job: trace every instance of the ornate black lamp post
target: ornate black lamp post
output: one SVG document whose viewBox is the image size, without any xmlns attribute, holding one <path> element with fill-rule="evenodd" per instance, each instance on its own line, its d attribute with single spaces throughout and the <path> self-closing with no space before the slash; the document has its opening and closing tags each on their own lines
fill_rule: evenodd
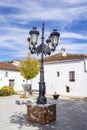
<svg viewBox="0 0 87 130">
<path fill-rule="evenodd" d="M 47 100 L 45 96 L 46 90 L 46 88 L 44 80 L 44 55 L 48 55 L 46 54 L 50 55 L 51 53 L 51 51 L 55 51 L 57 44 L 58 46 L 58 42 L 60 34 L 60 32 L 59 34 L 55 28 L 52 33 L 50 35 L 49 39 L 46 40 L 46 43 L 48 44 L 44 44 L 44 22 L 42 25 L 42 32 L 41 43 L 40 45 L 36 47 L 37 42 L 39 34 L 39 30 L 38 32 L 35 26 L 30 32 L 29 31 L 30 37 L 28 38 L 29 44 L 29 48 L 31 52 L 31 54 L 40 54 L 41 52 L 41 60 L 40 75 L 39 90 L 39 95 L 37 99 L 37 104 L 46 104 L 47 102 Z"/>
</svg>

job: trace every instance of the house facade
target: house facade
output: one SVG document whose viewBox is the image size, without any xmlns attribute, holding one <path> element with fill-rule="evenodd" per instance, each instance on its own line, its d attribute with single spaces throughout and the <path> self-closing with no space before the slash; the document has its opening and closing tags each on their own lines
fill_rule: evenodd
<svg viewBox="0 0 87 130">
<path fill-rule="evenodd" d="M 62 52 L 48 57 L 47 56 L 44 60 L 44 75 L 46 87 L 46 94 L 52 95 L 53 94 L 56 92 L 61 95 L 70 96 L 78 96 L 87 97 L 87 55 L 73 54 L 67 54 L 64 52 Z M 0 62 L 0 88 L 4 86 L 5 85 L 9 86 L 13 86 L 16 91 L 23 90 L 23 86 L 22 85 L 26 83 L 26 81 L 23 77 L 19 71 L 18 66 L 17 68 L 18 63 L 20 62 L 17 62 L 17 65 L 15 63 L 13 64 L 5 62 Z M 32 89 L 37 90 L 39 89 L 39 80 L 40 75 L 38 74 L 33 80 L 28 82 L 31 83 L 32 83 Z"/>
<path fill-rule="evenodd" d="M 21 90 L 23 89 L 22 84 L 25 83 L 25 80 L 21 75 L 19 71 L 18 67 L 10 63 L 4 62 L 0 62 L 0 88 L 6 85 L 7 86 L 12 86 L 16 91 Z"/>
<path fill-rule="evenodd" d="M 54 92 L 56 92 L 61 95 L 72 96 L 80 96 L 87 97 L 87 56 L 83 55 L 66 54 L 65 55 L 65 51 L 64 53 L 59 53 L 55 55 L 48 57 L 47 56 L 44 60 L 44 68 L 45 74 L 44 72 L 45 77 L 46 87 L 46 93 L 49 94 L 54 94 Z M 39 74 L 33 81 L 32 83 L 33 89 L 36 87 L 38 88 L 39 84 L 38 86 L 39 78 Z"/>
</svg>

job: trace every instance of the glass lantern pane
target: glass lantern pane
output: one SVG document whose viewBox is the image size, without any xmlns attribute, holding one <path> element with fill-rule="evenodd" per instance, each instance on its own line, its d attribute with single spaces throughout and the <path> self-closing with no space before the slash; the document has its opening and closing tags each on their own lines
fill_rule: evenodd
<svg viewBox="0 0 87 130">
<path fill-rule="evenodd" d="M 49 48 L 52 49 L 52 46 L 51 41 L 48 45 Z"/>
<path fill-rule="evenodd" d="M 46 41 L 47 45 L 50 49 L 52 49 L 52 45 L 51 38 L 50 36 Z"/>
<path fill-rule="evenodd" d="M 52 44 L 58 44 L 58 36 L 52 36 L 52 40 L 51 38 L 52 41 Z"/>
<path fill-rule="evenodd" d="M 29 49 L 32 49 L 33 47 L 33 43 L 32 45 L 29 41 Z"/>
<path fill-rule="evenodd" d="M 33 45 L 37 43 L 38 37 L 38 35 L 36 34 L 32 34 L 31 37 L 30 42 L 34 44 Z"/>
</svg>

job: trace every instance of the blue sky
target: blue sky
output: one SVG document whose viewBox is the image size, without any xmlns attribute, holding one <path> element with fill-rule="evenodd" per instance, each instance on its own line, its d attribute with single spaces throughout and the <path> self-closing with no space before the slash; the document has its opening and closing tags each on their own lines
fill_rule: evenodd
<svg viewBox="0 0 87 130">
<path fill-rule="evenodd" d="M 51 32 L 52 32 L 53 28 L 56 28 L 60 34 L 59 44 L 56 49 L 56 50 L 53 54 L 58 53 L 60 52 L 62 47 L 64 47 L 65 48 L 67 53 L 80 54 L 87 54 L 87 0 L 38 0 L 0 0 L 0 61 L 9 61 L 15 59 L 19 59 L 17 60 L 23 59 L 25 58 L 29 50 L 28 49 L 28 44 L 27 39 L 29 36 L 29 32 L 32 28 L 34 26 L 35 28 L 35 25 L 40 32 L 41 34 L 41 30 L 42 22 L 46 23 L 45 24 L 45 40 L 46 40 Z M 41 39 L 39 35 L 39 44 Z"/>
</svg>

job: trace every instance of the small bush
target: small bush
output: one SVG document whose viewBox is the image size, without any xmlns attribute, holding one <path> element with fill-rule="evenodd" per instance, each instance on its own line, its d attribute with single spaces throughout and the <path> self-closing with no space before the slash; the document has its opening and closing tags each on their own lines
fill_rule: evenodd
<svg viewBox="0 0 87 130">
<path fill-rule="evenodd" d="M 0 96 L 7 96 L 11 95 L 16 94 L 16 93 L 13 88 L 14 87 L 7 86 L 3 86 L 0 90 Z"/>
</svg>

